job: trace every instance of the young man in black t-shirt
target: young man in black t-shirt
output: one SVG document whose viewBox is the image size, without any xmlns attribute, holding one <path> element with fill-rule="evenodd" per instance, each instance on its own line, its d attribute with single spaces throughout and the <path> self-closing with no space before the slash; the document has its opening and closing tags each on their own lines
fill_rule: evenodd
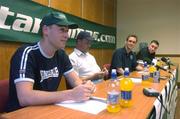
<svg viewBox="0 0 180 119">
<path fill-rule="evenodd" d="M 19 48 L 13 56 L 11 60 L 10 78 L 10 82 L 9 99 L 6 109 L 7 112 L 13 111 L 21 108 L 27 106 L 36 105 L 51 104 L 60 102 L 68 100 L 73 100 L 77 101 L 88 100 L 94 87 L 94 86 L 89 80 L 86 84 L 82 84 L 82 82 L 76 74 L 73 69 L 68 57 L 63 49 L 64 49 L 66 42 L 68 38 L 68 29 L 78 28 L 77 24 L 68 21 L 65 15 L 61 13 L 57 12 L 53 12 L 46 15 L 42 20 L 40 26 L 42 34 L 42 39 L 37 43 L 32 44 L 23 46 Z M 62 91 L 57 91 L 58 86 L 60 82 L 62 75 L 64 75 L 68 81 L 74 88 L 70 90 Z"/>
</svg>

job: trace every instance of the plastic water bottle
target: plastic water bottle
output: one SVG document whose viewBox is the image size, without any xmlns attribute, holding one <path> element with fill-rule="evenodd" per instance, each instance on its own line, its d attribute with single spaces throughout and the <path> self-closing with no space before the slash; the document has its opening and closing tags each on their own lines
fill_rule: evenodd
<svg viewBox="0 0 180 119">
<path fill-rule="evenodd" d="M 120 95 L 118 94 L 120 94 L 119 87 L 119 81 L 117 79 L 117 74 L 116 69 L 112 69 L 110 82 L 108 84 L 107 99 L 107 111 L 110 112 L 119 112 L 120 110 L 119 99 Z"/>
<path fill-rule="evenodd" d="M 124 74 L 124 78 L 120 81 L 120 86 L 121 94 L 120 105 L 123 107 L 130 107 L 132 104 L 132 95 L 133 83 L 131 79 L 129 77 L 129 68 L 125 68 Z"/>
<path fill-rule="evenodd" d="M 154 63 L 152 63 L 152 64 L 149 68 L 150 77 L 149 78 L 150 82 L 154 82 L 155 74 L 155 73 L 157 70 L 155 66 L 154 67 Z"/>
<path fill-rule="evenodd" d="M 154 81 L 152 82 L 156 83 L 160 83 L 160 73 L 159 68 L 155 68 L 157 69 L 154 74 Z M 160 67 L 161 67 L 161 65 L 160 61 L 157 61 L 156 65 Z"/>
<path fill-rule="evenodd" d="M 154 83 L 160 83 L 160 71 L 156 70 L 158 71 L 155 71 L 154 78 Z"/>
<path fill-rule="evenodd" d="M 144 62 L 144 70 L 142 76 L 142 85 L 146 87 L 149 86 L 150 82 L 149 79 L 149 71 L 148 67 L 147 62 Z"/>
</svg>

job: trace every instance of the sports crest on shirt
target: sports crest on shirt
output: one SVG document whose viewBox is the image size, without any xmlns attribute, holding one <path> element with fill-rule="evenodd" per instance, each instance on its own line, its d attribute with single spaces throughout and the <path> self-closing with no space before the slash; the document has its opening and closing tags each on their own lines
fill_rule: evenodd
<svg viewBox="0 0 180 119">
<path fill-rule="evenodd" d="M 52 68 L 54 69 L 46 70 L 40 70 L 41 80 L 40 82 L 44 82 L 42 81 L 51 77 L 58 77 L 59 76 L 59 72 L 57 67 Z"/>
</svg>

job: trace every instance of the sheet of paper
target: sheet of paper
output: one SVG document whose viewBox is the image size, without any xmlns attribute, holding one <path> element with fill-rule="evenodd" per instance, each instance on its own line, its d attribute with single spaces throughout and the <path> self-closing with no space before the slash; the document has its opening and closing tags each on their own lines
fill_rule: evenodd
<svg viewBox="0 0 180 119">
<path fill-rule="evenodd" d="M 57 103 L 56 105 L 61 106 L 72 109 L 77 110 L 84 112 L 85 112 L 93 114 L 97 114 L 105 109 L 106 109 L 107 104 L 96 100 L 89 100 L 87 101 L 82 102 L 66 101 L 61 103 Z"/>
<path fill-rule="evenodd" d="M 130 78 L 133 82 L 134 83 L 141 83 L 142 81 L 142 79 L 140 78 Z M 123 78 L 118 79 L 121 80 Z"/>
<path fill-rule="evenodd" d="M 145 72 L 143 71 L 139 71 L 136 73 L 142 74 Z"/>
<path fill-rule="evenodd" d="M 131 78 L 134 83 L 141 83 L 142 81 L 142 79 L 140 78 Z"/>
</svg>

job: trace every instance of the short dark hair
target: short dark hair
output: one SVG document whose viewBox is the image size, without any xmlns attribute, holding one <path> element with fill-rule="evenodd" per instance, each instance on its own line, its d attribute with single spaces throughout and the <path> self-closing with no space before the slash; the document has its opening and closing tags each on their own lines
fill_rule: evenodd
<svg viewBox="0 0 180 119">
<path fill-rule="evenodd" d="M 159 46 L 159 42 L 157 40 L 153 40 L 149 43 L 151 44 L 154 43 Z"/>
<path fill-rule="evenodd" d="M 136 38 L 136 42 L 138 42 L 138 37 L 136 35 L 133 34 L 129 35 L 128 36 L 126 39 L 127 42 L 129 38 L 132 37 Z"/>
<path fill-rule="evenodd" d="M 80 40 L 84 39 L 89 40 L 91 41 L 94 40 L 92 36 L 91 36 L 89 32 L 82 31 L 78 33 L 80 34 L 77 35 L 77 39 L 82 39 Z"/>
<path fill-rule="evenodd" d="M 76 44 L 79 40 L 83 40 L 84 39 L 89 41 L 93 41 L 94 39 L 89 32 L 84 31 L 80 31 L 82 32 L 79 32 L 76 39 Z"/>
</svg>

